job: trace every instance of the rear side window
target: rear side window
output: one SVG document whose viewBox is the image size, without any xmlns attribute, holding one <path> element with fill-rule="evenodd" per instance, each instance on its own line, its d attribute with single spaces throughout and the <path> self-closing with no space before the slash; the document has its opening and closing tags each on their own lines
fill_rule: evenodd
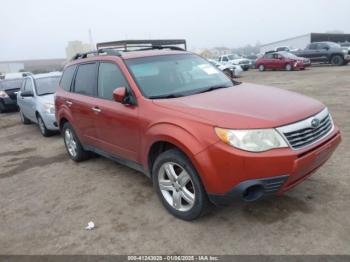
<svg viewBox="0 0 350 262">
<path fill-rule="evenodd" d="M 119 68 L 116 64 L 110 63 L 101 62 L 99 67 L 98 80 L 98 97 L 99 97 L 112 100 L 113 96 L 113 92 L 116 88 L 121 87 L 126 87 L 128 90 L 128 84 L 124 76 Z"/>
<path fill-rule="evenodd" d="M 70 91 L 72 81 L 76 67 L 76 65 L 74 65 L 69 67 L 64 70 L 63 75 L 60 82 L 60 86 L 66 91 Z"/>
<path fill-rule="evenodd" d="M 88 64 L 85 64 L 79 65 L 76 75 L 75 80 L 75 87 L 74 89 L 75 93 L 83 94 L 86 95 L 91 96 L 95 96 L 96 90 L 97 79 L 96 78 L 96 63 L 92 63 Z"/>
<path fill-rule="evenodd" d="M 315 43 L 309 45 L 309 49 L 314 50 L 318 49 L 317 48 L 317 44 L 313 44 Z"/>
</svg>

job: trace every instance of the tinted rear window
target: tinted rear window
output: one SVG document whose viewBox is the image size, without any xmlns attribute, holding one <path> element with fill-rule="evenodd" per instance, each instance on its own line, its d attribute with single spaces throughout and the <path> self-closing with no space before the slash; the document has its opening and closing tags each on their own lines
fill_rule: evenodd
<svg viewBox="0 0 350 262">
<path fill-rule="evenodd" d="M 60 85 L 64 90 L 69 91 L 70 91 L 72 81 L 76 67 L 76 65 L 75 65 L 68 67 L 64 70 L 62 78 L 61 77 Z"/>
<path fill-rule="evenodd" d="M 23 81 L 23 79 L 15 79 L 13 80 L 4 80 L 0 81 L 0 90 L 19 89 L 20 89 L 22 85 Z"/>
<path fill-rule="evenodd" d="M 96 71 L 96 66 L 95 62 L 90 64 L 85 64 L 79 65 L 75 80 L 75 90 L 74 88 L 75 93 L 78 93 L 90 96 L 94 96 L 95 94 L 97 82 Z"/>
</svg>

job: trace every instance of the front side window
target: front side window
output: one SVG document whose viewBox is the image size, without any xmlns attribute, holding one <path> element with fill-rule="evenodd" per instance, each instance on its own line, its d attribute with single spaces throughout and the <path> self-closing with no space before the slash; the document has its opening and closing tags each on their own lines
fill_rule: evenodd
<svg viewBox="0 0 350 262">
<path fill-rule="evenodd" d="M 175 55 L 166 55 L 128 59 L 125 62 L 135 79 L 144 95 L 149 98 L 159 98 L 173 96 L 184 96 L 199 93 L 209 89 L 211 90 L 215 88 L 233 86 L 233 82 L 222 72 L 206 60 L 198 56 L 189 54 L 179 54 Z"/>
<path fill-rule="evenodd" d="M 35 80 L 36 84 L 36 92 L 38 96 L 44 95 L 53 94 L 55 93 L 58 86 L 59 80 L 60 79 L 58 75 L 57 77 L 50 77 L 40 78 Z"/>
<path fill-rule="evenodd" d="M 74 89 L 75 93 L 77 93 L 90 96 L 94 96 L 96 91 L 96 83 L 97 85 L 96 76 L 96 63 L 91 63 L 89 64 L 83 64 L 79 65 L 76 76 L 75 81 Z"/>
<path fill-rule="evenodd" d="M 32 91 L 33 93 L 33 84 L 31 79 L 29 78 L 26 79 L 25 88 L 24 86 L 25 91 Z"/>
<path fill-rule="evenodd" d="M 76 65 L 71 66 L 67 67 L 63 73 L 60 83 L 60 86 L 66 91 L 70 91 L 72 81 L 76 67 Z"/>
<path fill-rule="evenodd" d="M 113 96 L 113 92 L 116 88 L 120 87 L 124 87 L 128 88 L 128 84 L 123 74 L 117 65 L 112 63 L 105 62 L 101 62 L 99 67 L 98 80 L 98 97 L 99 97 L 112 100 Z"/>
</svg>

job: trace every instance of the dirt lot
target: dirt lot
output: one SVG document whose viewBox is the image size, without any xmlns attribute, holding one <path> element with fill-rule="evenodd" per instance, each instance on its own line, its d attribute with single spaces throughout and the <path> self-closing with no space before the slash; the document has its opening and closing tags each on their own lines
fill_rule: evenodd
<svg viewBox="0 0 350 262">
<path fill-rule="evenodd" d="M 152 188 L 151 182 L 142 174 L 103 158 L 96 158 L 83 163 L 77 164 L 69 160 L 64 149 L 63 141 L 59 135 L 49 138 L 42 137 L 34 125 L 26 126 L 20 125 L 18 113 L 0 114 L 0 254 L 180 254 L 350 254 L 350 79 L 350 66 L 346 67 L 318 67 L 302 72 L 267 72 L 261 73 L 254 70 L 248 72 L 239 80 L 276 86 L 306 94 L 324 102 L 330 109 L 343 134 L 343 142 L 334 155 L 320 171 L 305 182 L 283 196 L 273 198 L 250 204 L 238 203 L 224 209 L 216 209 L 205 217 L 194 222 L 186 222 L 176 219 L 167 213 L 158 200 Z M 85 226 L 91 219 L 98 227 L 92 231 L 83 230 Z"/>
</svg>

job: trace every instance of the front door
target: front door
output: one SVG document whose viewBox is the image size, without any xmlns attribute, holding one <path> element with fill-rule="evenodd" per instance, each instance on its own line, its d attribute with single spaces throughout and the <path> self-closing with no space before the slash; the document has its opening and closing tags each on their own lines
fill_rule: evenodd
<svg viewBox="0 0 350 262">
<path fill-rule="evenodd" d="M 29 119 L 34 122 L 36 122 L 37 121 L 35 113 L 35 104 L 34 97 L 23 97 L 22 98 L 21 93 L 20 94 L 17 102 L 23 114 Z M 24 83 L 20 92 L 24 91 L 31 91 L 33 94 L 34 95 L 34 85 L 33 80 L 30 78 L 26 78 Z"/>
<path fill-rule="evenodd" d="M 126 105 L 113 100 L 113 91 L 119 87 L 125 87 L 130 94 L 131 90 L 129 85 L 118 65 L 112 62 L 101 62 L 99 66 L 98 75 L 98 90 L 97 94 L 98 98 L 94 107 L 98 110 L 96 113 L 96 127 L 98 140 L 100 149 L 115 156 L 124 158 L 133 161 L 137 161 L 137 153 L 140 142 L 140 131 L 138 117 L 138 107 L 136 106 Z"/>
</svg>

